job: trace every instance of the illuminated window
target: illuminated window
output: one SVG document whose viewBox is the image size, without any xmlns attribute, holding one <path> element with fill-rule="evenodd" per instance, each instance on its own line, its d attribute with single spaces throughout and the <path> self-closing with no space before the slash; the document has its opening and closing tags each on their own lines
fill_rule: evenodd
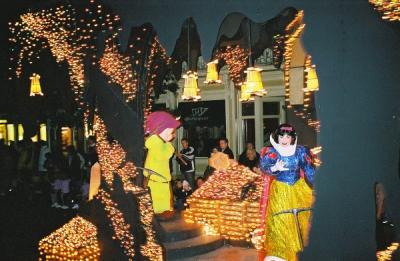
<svg viewBox="0 0 400 261">
<path fill-rule="evenodd" d="M 7 124 L 7 140 L 10 141 L 15 141 L 16 137 L 15 132 L 15 128 L 14 124 Z"/>
<path fill-rule="evenodd" d="M 39 130 L 40 135 L 40 139 L 44 141 L 47 141 L 47 131 L 46 124 L 42 123 L 44 124 L 40 124 L 40 132 Z"/>
<path fill-rule="evenodd" d="M 72 132 L 71 128 L 67 127 L 62 127 L 61 134 L 62 147 L 63 151 L 66 151 L 67 146 L 72 145 Z"/>
<path fill-rule="evenodd" d="M 6 124 L 0 124 L 0 140 L 3 139 L 5 139 L 6 142 L 7 132 Z"/>
<path fill-rule="evenodd" d="M 21 140 L 23 140 L 24 136 L 24 130 L 22 124 L 18 124 L 18 138 L 19 142 Z"/>
</svg>

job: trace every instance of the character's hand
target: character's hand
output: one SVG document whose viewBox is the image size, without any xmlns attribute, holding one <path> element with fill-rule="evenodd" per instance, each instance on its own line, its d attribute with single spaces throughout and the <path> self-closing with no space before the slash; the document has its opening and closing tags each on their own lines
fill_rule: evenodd
<svg viewBox="0 0 400 261">
<path fill-rule="evenodd" d="M 270 168 L 272 169 L 271 170 L 272 172 L 281 171 L 286 171 L 290 169 L 286 168 L 285 167 L 285 162 L 281 161 L 283 160 L 278 160 L 274 166 Z"/>
</svg>

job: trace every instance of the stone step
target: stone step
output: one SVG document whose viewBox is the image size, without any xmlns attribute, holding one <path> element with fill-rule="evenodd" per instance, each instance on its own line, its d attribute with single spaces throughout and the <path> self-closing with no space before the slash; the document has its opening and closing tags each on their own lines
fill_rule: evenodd
<svg viewBox="0 0 400 261">
<path fill-rule="evenodd" d="M 224 245 L 224 242 L 222 238 L 218 236 L 201 235 L 196 237 L 184 240 L 173 242 L 163 243 L 166 250 L 167 260 L 175 260 L 183 258 L 187 258 L 206 253 L 217 249 Z"/>
<path fill-rule="evenodd" d="M 186 223 L 183 219 L 175 219 L 175 220 L 160 222 L 160 224 L 163 230 L 162 241 L 163 242 L 165 243 L 170 242 L 174 242 L 188 239 L 199 236 L 202 234 L 202 226 L 195 224 Z"/>
<path fill-rule="evenodd" d="M 249 248 L 237 247 L 228 245 L 224 245 L 224 246 L 213 251 L 203 254 L 190 257 L 176 259 L 175 261 L 228 261 L 226 260 L 233 261 L 254 261 L 258 260 L 258 255 L 257 251 L 253 248 Z"/>
</svg>

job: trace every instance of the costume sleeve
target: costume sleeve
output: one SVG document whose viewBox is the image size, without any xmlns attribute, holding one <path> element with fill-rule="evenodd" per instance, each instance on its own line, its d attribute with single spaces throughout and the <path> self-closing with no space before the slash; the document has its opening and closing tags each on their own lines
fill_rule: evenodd
<svg viewBox="0 0 400 261">
<path fill-rule="evenodd" d="M 263 148 L 261 152 L 260 164 L 259 165 L 261 169 L 263 172 L 271 175 L 273 172 L 271 171 L 271 167 L 272 167 L 276 164 L 278 157 L 277 153 L 273 151 L 271 147 L 265 147 L 267 148 Z"/>
<path fill-rule="evenodd" d="M 161 138 L 160 138 L 156 135 L 151 135 L 145 142 L 145 147 L 148 149 L 156 148 L 158 146 L 162 145 L 162 141 Z"/>
<path fill-rule="evenodd" d="M 300 157 L 299 161 L 300 167 L 304 172 L 306 178 L 308 182 L 312 185 L 313 185 L 314 178 L 315 172 L 315 168 L 313 162 L 313 157 L 314 157 L 310 150 L 308 148 L 302 147 L 300 153 Z"/>
</svg>

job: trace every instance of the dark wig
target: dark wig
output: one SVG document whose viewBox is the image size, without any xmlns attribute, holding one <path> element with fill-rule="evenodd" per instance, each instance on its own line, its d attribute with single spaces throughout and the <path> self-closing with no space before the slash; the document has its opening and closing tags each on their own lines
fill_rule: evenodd
<svg viewBox="0 0 400 261">
<path fill-rule="evenodd" d="M 282 135 L 286 134 L 292 137 L 291 145 L 293 145 L 295 142 L 297 138 L 296 132 L 293 126 L 289 124 L 283 123 L 285 124 L 281 124 L 274 132 L 273 135 L 272 135 L 275 142 L 278 143 L 278 137 L 279 135 L 284 136 Z"/>
</svg>

